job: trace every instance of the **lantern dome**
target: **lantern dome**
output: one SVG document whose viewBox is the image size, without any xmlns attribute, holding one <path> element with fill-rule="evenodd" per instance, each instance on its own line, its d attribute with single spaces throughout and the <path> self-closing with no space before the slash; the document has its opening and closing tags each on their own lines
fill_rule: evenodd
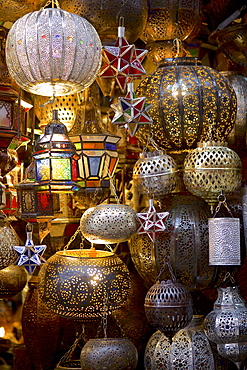
<svg viewBox="0 0 247 370">
<path fill-rule="evenodd" d="M 101 42 L 97 32 L 93 26 L 85 19 L 79 16 L 57 8 L 51 8 L 29 13 L 17 20 L 9 31 L 6 43 L 6 60 L 10 75 L 20 87 L 29 92 L 40 95 L 49 96 L 69 95 L 80 91 L 91 85 L 95 79 L 101 64 Z"/>
</svg>

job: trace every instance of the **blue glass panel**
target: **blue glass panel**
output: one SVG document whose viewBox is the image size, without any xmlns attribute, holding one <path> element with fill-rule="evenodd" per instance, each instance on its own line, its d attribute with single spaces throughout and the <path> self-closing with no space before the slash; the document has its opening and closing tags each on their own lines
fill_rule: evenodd
<svg viewBox="0 0 247 370">
<path fill-rule="evenodd" d="M 99 157 L 92 157 L 88 158 L 89 160 L 90 172 L 91 176 L 97 176 L 99 171 L 100 161 L 101 163 L 101 158 Z"/>
<path fill-rule="evenodd" d="M 110 150 L 115 150 L 116 152 L 116 145 L 109 143 L 105 143 L 105 149 Z"/>
</svg>

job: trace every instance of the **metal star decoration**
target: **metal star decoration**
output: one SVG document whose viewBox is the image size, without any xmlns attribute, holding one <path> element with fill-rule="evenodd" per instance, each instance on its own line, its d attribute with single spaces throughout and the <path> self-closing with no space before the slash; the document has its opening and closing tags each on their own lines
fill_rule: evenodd
<svg viewBox="0 0 247 370">
<path fill-rule="evenodd" d="M 17 252 L 18 256 L 18 258 L 15 264 L 19 266 L 24 266 L 29 274 L 31 275 L 36 267 L 41 264 L 46 262 L 46 261 L 42 256 L 44 252 L 47 247 L 46 245 L 34 245 L 32 238 L 32 231 L 29 230 L 33 228 L 28 223 L 27 225 L 27 230 L 26 228 L 27 235 L 27 239 L 25 245 L 26 246 L 14 246 L 13 249 Z"/>
<path fill-rule="evenodd" d="M 112 120 L 112 124 L 123 125 L 127 125 L 131 136 L 133 137 L 138 129 L 139 125 L 149 124 L 152 123 L 152 118 L 148 115 L 147 111 L 152 107 L 152 104 L 148 104 L 145 97 L 137 97 L 134 92 L 133 83 L 128 83 L 128 92 L 126 96 L 118 98 L 118 103 L 111 105 L 111 108 L 116 112 Z"/>
<path fill-rule="evenodd" d="M 137 212 L 137 216 L 139 220 L 141 225 L 137 231 L 137 234 L 140 234 L 147 233 L 151 240 L 154 242 L 160 232 L 166 231 L 166 227 L 164 223 L 169 214 L 168 212 L 163 212 L 157 213 L 153 203 L 153 199 L 149 199 L 149 207 L 147 211 L 148 212 L 138 213 Z"/>
<path fill-rule="evenodd" d="M 115 79 L 121 90 L 123 93 L 125 91 L 129 77 L 137 78 L 147 73 L 141 64 L 148 51 L 149 50 L 143 49 L 136 49 L 135 45 L 130 45 L 124 36 L 125 31 L 125 27 L 120 26 L 118 29 L 118 38 L 114 46 L 104 46 L 102 50 L 102 66 L 100 71 L 98 77 L 111 79 Z"/>
</svg>

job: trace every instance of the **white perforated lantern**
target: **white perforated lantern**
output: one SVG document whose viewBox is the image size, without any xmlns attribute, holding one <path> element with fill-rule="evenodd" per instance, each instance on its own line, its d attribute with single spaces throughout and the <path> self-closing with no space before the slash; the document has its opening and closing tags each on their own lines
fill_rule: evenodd
<svg viewBox="0 0 247 370">
<path fill-rule="evenodd" d="M 101 64 L 101 41 L 94 27 L 85 19 L 79 16 L 57 8 L 48 8 L 42 10 L 29 13 L 17 20 L 9 31 L 6 43 L 6 61 L 11 77 L 25 90 L 38 95 L 51 96 L 55 95 L 59 96 L 72 94 L 80 91 L 91 85 L 95 79 L 99 68 Z"/>
</svg>

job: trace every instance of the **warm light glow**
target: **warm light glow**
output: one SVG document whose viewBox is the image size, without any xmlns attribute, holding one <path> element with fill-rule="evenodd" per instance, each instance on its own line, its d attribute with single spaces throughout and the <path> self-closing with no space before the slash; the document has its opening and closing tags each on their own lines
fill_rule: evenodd
<svg viewBox="0 0 247 370">
<path fill-rule="evenodd" d="M 2 339 L 5 335 L 5 328 L 4 327 L 0 327 L 0 336 Z"/>
</svg>

